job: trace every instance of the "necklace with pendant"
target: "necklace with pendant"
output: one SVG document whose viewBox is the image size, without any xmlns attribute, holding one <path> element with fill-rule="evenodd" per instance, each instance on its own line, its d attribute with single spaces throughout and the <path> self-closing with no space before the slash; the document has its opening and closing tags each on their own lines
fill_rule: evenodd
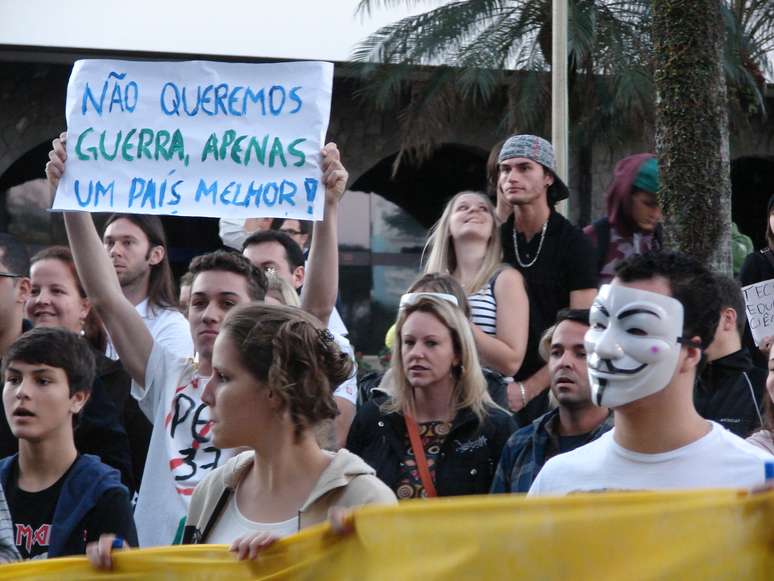
<svg viewBox="0 0 774 581">
<path fill-rule="evenodd" d="M 527 263 L 521 261 L 518 245 L 517 234 L 515 228 L 513 231 L 513 241 L 516 260 L 520 267 L 525 268 L 529 268 L 534 265 L 540 255 L 548 225 L 548 220 L 546 220 L 542 227 L 540 240 L 536 254 L 533 260 Z"/>
</svg>

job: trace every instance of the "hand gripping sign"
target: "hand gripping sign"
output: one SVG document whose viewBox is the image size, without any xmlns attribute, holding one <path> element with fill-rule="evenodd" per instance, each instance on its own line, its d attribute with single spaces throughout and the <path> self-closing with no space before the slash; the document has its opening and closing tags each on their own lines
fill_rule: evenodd
<svg viewBox="0 0 774 581">
<path fill-rule="evenodd" d="M 321 183 L 321 150 L 329 122 L 333 64 L 322 62 L 305 62 L 266 64 L 221 63 L 200 61 L 178 62 L 149 62 L 105 60 L 82 60 L 75 62 L 68 86 L 66 112 L 68 130 L 66 170 L 57 190 L 53 209 L 236 218 L 277 217 L 318 220 L 323 218 L 324 187 Z"/>
<path fill-rule="evenodd" d="M 774 334 L 774 280 L 770 279 L 742 287 L 744 296 L 747 319 L 750 327 L 755 344 L 760 345 L 762 340 Z"/>
</svg>

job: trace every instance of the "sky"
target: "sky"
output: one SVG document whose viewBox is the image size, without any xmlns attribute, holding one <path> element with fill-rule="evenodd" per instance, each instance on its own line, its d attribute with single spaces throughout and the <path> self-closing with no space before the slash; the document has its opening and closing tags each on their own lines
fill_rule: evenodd
<svg viewBox="0 0 774 581">
<path fill-rule="evenodd" d="M 354 46 L 371 32 L 406 15 L 420 13 L 443 2 L 439 0 L 421 1 L 410 10 L 403 7 L 375 9 L 371 15 L 355 15 L 358 0 L 187 0 L 183 1 L 137 0 L 122 2 L 114 0 L 0 0 L 0 44 L 125 50 L 339 61 L 347 61 Z"/>
</svg>

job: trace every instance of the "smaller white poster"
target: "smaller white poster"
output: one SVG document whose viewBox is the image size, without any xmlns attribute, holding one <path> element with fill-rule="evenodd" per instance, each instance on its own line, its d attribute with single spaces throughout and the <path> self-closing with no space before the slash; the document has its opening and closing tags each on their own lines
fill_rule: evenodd
<svg viewBox="0 0 774 581">
<path fill-rule="evenodd" d="M 323 218 L 324 187 L 321 183 L 321 152 L 329 121 L 333 71 L 332 63 L 310 62 L 263 64 L 204 62 L 152 62 L 105 60 L 83 60 L 75 62 L 68 86 L 66 112 L 68 130 L 66 170 L 56 193 L 53 209 L 236 218 L 277 217 L 318 220 Z"/>
<path fill-rule="evenodd" d="M 747 319 L 756 345 L 759 345 L 762 339 L 769 336 L 774 335 L 774 279 L 768 280 L 746 286 L 742 288 L 744 295 Z"/>
</svg>

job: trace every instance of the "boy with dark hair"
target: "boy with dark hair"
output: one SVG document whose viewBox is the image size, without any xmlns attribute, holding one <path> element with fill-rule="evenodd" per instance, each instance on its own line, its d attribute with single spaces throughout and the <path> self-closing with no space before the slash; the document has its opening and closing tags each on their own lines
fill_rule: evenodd
<svg viewBox="0 0 774 581">
<path fill-rule="evenodd" d="M 266 230 L 253 233 L 245 241 L 242 254 L 249 259 L 253 264 L 264 271 L 273 271 L 279 276 L 288 280 L 295 289 L 299 289 L 304 284 L 305 270 L 305 259 L 302 248 L 288 235 L 277 230 Z"/>
<path fill-rule="evenodd" d="M 266 293 L 267 281 L 263 271 L 255 267 L 250 261 L 235 253 L 224 250 L 217 250 L 194 258 L 190 263 L 188 272 L 191 276 L 191 286 L 199 274 L 209 271 L 217 271 L 230 272 L 244 277 L 247 286 L 246 291 L 251 300 L 260 301 L 264 299 Z"/>
<path fill-rule="evenodd" d="M 613 408 L 615 427 L 595 441 L 548 461 L 532 485 L 530 494 L 565 494 L 570 492 L 624 489 L 660 489 L 752 487 L 765 482 L 765 464 L 771 457 L 715 423 L 701 418 L 693 404 L 693 387 L 704 349 L 712 342 L 719 317 L 721 301 L 716 278 L 695 260 L 676 253 L 632 255 L 620 265 L 611 284 L 602 286 L 591 309 L 590 328 L 585 337 L 593 403 Z"/>
<path fill-rule="evenodd" d="M 762 426 L 765 395 L 766 372 L 755 366 L 749 353 L 741 344 L 746 322 L 744 297 L 738 282 L 728 276 L 715 275 L 721 300 L 720 317 L 713 341 L 705 351 L 708 364 L 701 373 L 694 389 L 694 403 L 699 414 L 706 419 L 714 421 L 741 437 L 746 437 Z"/>
<path fill-rule="evenodd" d="M 19 439 L 19 453 L 0 461 L 0 482 L 4 488 L 12 519 L 15 545 L 23 560 L 84 554 L 87 542 L 97 540 L 102 533 L 112 533 L 136 543 L 136 536 L 128 491 L 121 483 L 118 471 L 100 462 L 96 456 L 79 455 L 74 443 L 73 420 L 88 400 L 95 373 L 94 357 L 88 345 L 77 335 L 64 329 L 39 327 L 24 334 L 9 348 L 3 363 L 3 402 L 7 419 L 15 436 Z"/>
</svg>

